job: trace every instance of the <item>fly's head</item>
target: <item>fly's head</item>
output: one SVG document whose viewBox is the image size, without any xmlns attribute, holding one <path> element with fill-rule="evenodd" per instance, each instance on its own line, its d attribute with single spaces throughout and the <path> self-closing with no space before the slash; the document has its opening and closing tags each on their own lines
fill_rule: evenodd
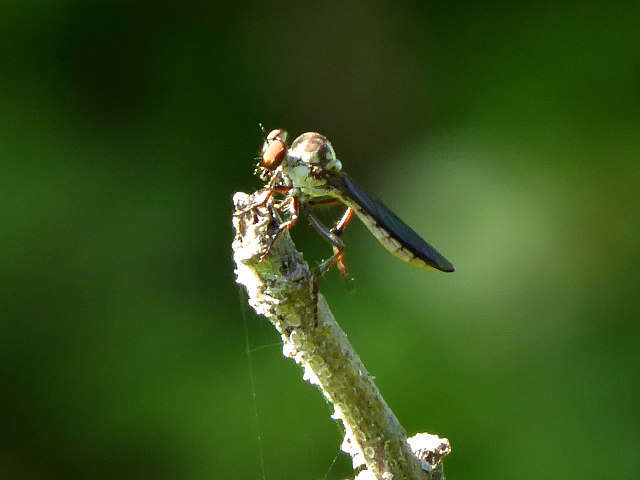
<svg viewBox="0 0 640 480">
<path fill-rule="evenodd" d="M 262 147 L 261 154 L 255 173 L 263 180 L 268 180 L 274 171 L 279 167 L 286 156 L 288 149 L 286 144 L 287 132 L 283 129 L 275 129 L 267 134 L 265 129 L 260 125 L 265 139 Z"/>
</svg>

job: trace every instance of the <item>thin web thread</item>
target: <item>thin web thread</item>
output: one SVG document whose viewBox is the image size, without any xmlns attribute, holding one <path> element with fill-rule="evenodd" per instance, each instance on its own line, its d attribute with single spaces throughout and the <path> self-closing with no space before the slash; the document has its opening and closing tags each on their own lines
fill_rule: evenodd
<svg viewBox="0 0 640 480">
<path fill-rule="evenodd" d="M 339 455 L 340 455 L 340 451 L 338 451 L 334 457 L 329 467 L 322 480 L 327 480 L 328 478 L 329 474 L 333 468 Z"/>
<path fill-rule="evenodd" d="M 259 462 L 261 471 L 262 479 L 266 480 L 266 474 L 264 458 L 262 435 L 260 425 L 255 382 L 254 377 L 252 357 L 252 350 L 250 346 L 247 315 L 242 287 L 238 285 L 238 291 L 240 304 L 240 308 L 242 313 L 243 327 L 245 342 L 245 350 L 247 361 L 247 365 L 249 376 L 251 393 L 255 424 L 257 432 Z"/>
<path fill-rule="evenodd" d="M 238 296 L 240 303 L 244 336 L 245 340 L 245 351 L 247 359 L 247 367 L 249 375 L 252 404 L 257 435 L 258 453 L 262 480 L 266 480 L 266 471 L 264 457 L 262 433 L 257 402 L 257 398 L 253 366 L 252 353 L 263 349 L 281 346 L 280 342 L 263 345 L 251 348 L 249 334 L 246 301 L 246 297 L 241 286 L 238 286 Z M 340 454 L 339 450 L 331 462 L 326 472 L 321 480 L 327 480 Z M 341 432 L 339 426 L 337 431 Z"/>
<path fill-rule="evenodd" d="M 282 343 L 281 342 L 277 342 L 277 343 L 266 344 L 252 348 L 250 351 L 252 353 L 265 349 L 274 347 L 278 347 L 282 346 Z"/>
</svg>

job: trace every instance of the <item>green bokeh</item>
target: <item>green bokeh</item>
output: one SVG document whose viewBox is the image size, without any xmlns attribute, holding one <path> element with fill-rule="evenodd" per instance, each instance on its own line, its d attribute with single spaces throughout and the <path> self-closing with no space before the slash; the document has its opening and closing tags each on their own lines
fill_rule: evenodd
<svg viewBox="0 0 640 480">
<path fill-rule="evenodd" d="M 454 448 L 447 465 L 448 478 L 639 478 L 640 416 L 639 412 L 640 332 L 638 296 L 640 153 L 640 8 L 626 5 L 455 4 L 385 2 L 202 5 L 188 0 L 172 6 L 150 3 L 57 1 L 33 3 L 6 2 L 0 9 L 0 347 L 0 478 L 262 479 L 258 443 L 262 443 L 267 479 L 341 479 L 350 474 L 350 460 L 337 452 L 342 435 L 327 405 L 275 345 L 252 352 L 259 428 L 255 422 L 242 321 L 247 321 L 250 345 L 258 348 L 279 341 L 267 323 L 247 310 L 235 284 L 230 251 L 232 192 L 254 190 L 260 183 L 251 175 L 260 140 L 256 122 L 298 133 L 315 129 L 329 136 L 346 169 L 452 260 L 458 269 L 454 275 L 413 269 L 387 254 L 360 224 L 346 232 L 349 265 L 357 285 L 350 291 L 333 271 L 322 286 L 332 308 L 407 431 L 429 431 L 449 438 Z M 298 246 L 313 263 L 331 251 L 305 224 L 293 231 Z"/>
</svg>

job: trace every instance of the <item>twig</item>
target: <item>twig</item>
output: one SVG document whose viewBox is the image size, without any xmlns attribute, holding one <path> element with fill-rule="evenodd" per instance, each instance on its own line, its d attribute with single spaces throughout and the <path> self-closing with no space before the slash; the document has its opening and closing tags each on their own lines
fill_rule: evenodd
<svg viewBox="0 0 640 480">
<path fill-rule="evenodd" d="M 305 380 L 319 387 L 325 397 L 334 407 L 332 418 L 342 420 L 346 434 L 341 448 L 351 456 L 358 480 L 372 479 L 389 480 L 444 479 L 442 460 L 451 450 L 448 439 L 428 434 L 418 434 L 407 440 L 406 433 L 382 397 L 373 380 L 333 316 L 323 296 L 318 293 L 317 306 L 314 298 L 309 267 L 296 249 L 287 231 L 280 236 L 264 261 L 258 261 L 273 240 L 281 220 L 271 206 L 260 206 L 246 210 L 254 201 L 254 197 L 240 192 L 234 195 L 235 214 L 232 220 L 236 233 L 233 245 L 237 281 L 247 289 L 250 304 L 258 313 L 267 317 L 282 336 L 284 354 L 303 367 Z"/>
</svg>

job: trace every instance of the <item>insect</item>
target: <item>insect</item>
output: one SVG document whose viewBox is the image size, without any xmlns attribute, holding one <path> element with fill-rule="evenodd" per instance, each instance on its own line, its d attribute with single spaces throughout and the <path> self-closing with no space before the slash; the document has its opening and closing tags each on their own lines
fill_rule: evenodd
<svg viewBox="0 0 640 480">
<path fill-rule="evenodd" d="M 348 275 L 344 259 L 344 243 L 341 238 L 343 233 L 355 214 L 386 249 L 400 259 L 417 267 L 432 268 L 445 272 L 454 272 L 454 266 L 432 246 L 423 239 L 384 205 L 370 196 L 342 170 L 342 165 L 328 139 L 319 133 L 309 132 L 298 136 L 288 148 L 286 141 L 288 133 L 282 129 L 273 129 L 268 135 L 261 124 L 264 140 L 256 172 L 266 183 L 259 201 L 250 208 L 270 202 L 275 194 L 283 195 L 284 199 L 276 207 L 280 212 L 289 211 L 289 218 L 279 226 L 279 234 L 293 227 L 299 219 L 301 211 L 305 213 L 312 226 L 333 245 L 333 256 L 321 264 L 316 271 L 316 275 L 321 276 L 335 264 L 344 276 Z M 343 204 L 347 208 L 335 227 L 328 229 L 309 211 L 311 206 Z"/>
</svg>

